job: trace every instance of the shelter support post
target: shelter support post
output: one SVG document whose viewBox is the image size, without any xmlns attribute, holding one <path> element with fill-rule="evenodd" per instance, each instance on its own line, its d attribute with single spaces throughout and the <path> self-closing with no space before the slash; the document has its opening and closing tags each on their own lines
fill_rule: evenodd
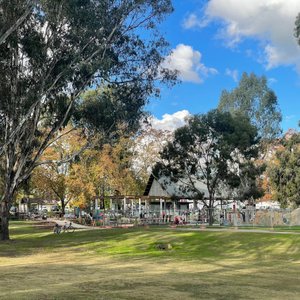
<svg viewBox="0 0 300 300">
<path fill-rule="evenodd" d="M 134 201 L 135 200 L 131 199 L 131 211 L 132 217 L 134 214 Z"/>
<path fill-rule="evenodd" d="M 125 214 L 126 211 L 126 199 L 124 196 L 123 203 L 123 208 Z"/>
<path fill-rule="evenodd" d="M 139 198 L 139 219 L 141 216 L 141 198 Z"/>
<path fill-rule="evenodd" d="M 163 204 L 163 199 L 160 199 L 160 218 L 162 218 Z"/>
</svg>

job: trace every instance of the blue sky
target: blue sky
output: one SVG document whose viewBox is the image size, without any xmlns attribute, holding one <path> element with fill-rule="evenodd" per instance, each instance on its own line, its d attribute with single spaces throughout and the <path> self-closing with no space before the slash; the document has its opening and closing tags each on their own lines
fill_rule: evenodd
<svg viewBox="0 0 300 300">
<path fill-rule="evenodd" d="M 175 10 L 161 26 L 161 30 L 170 44 L 173 54 L 165 60 L 169 67 L 181 70 L 181 83 L 170 89 L 163 86 L 160 99 L 152 99 L 147 108 L 161 125 L 166 123 L 171 124 L 175 118 L 175 124 L 179 124 L 180 119 L 190 113 L 204 113 L 217 106 L 222 89 L 230 90 L 236 87 L 243 72 L 253 72 L 259 76 L 264 75 L 268 78 L 270 87 L 275 91 L 283 117 L 282 127 L 285 132 L 289 128 L 298 128 L 297 124 L 300 119 L 300 103 L 299 99 L 300 89 L 300 49 L 293 36 L 293 29 L 296 15 L 300 10 L 300 0 L 293 0 L 172 0 Z"/>
</svg>

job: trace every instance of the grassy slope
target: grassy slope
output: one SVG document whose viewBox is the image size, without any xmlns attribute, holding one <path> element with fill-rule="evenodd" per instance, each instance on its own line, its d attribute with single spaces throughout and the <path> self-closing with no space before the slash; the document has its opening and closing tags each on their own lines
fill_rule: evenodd
<svg viewBox="0 0 300 300">
<path fill-rule="evenodd" d="M 12 223 L 11 230 L 13 240 L 6 243 L 0 243 L 0 299 L 185 299 L 300 299 L 300 235 L 287 235 L 229 232 L 172 231 L 165 229 L 120 229 L 85 231 L 58 235 L 53 235 L 50 230 L 31 226 L 31 223 Z M 170 243 L 173 248 L 168 251 L 157 250 L 157 243 Z"/>
</svg>

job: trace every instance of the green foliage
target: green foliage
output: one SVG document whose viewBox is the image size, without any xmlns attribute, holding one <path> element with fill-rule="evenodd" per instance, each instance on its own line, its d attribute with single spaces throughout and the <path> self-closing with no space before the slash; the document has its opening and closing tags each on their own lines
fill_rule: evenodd
<svg viewBox="0 0 300 300">
<path fill-rule="evenodd" d="M 13 196 L 21 184 L 25 181 L 39 164 L 44 151 L 58 139 L 57 133 L 71 121 L 75 124 L 83 127 L 83 132 L 89 136 L 97 131 L 103 134 L 109 129 L 109 136 L 122 125 L 123 130 L 131 126 L 135 130 L 142 113 L 142 109 L 150 95 L 158 94 L 156 83 L 158 78 L 165 83 L 175 83 L 176 73 L 160 68 L 162 62 L 167 53 L 167 43 L 158 31 L 158 25 L 173 9 L 170 0 L 88 0 L 60 1 L 46 0 L 28 1 L 8 0 L 0 3 L 0 161 L 4 160 L 4 190 L 1 201 L 2 228 L 6 228 L 2 239 L 8 239 L 8 212 Z M 80 96 L 85 90 L 97 86 L 101 86 L 109 89 L 96 99 L 82 103 Z M 142 29 L 148 33 L 141 36 Z"/>
<path fill-rule="evenodd" d="M 182 191 L 191 195 L 198 200 L 201 196 L 202 192 L 198 187 L 200 182 L 204 184 L 207 188 L 209 196 L 209 204 L 203 201 L 204 205 L 212 209 L 217 192 L 221 196 L 220 188 L 224 191 L 226 187 L 235 188 L 239 188 L 241 181 L 241 175 L 246 176 L 246 169 L 252 165 L 251 159 L 257 156 L 258 150 L 256 146 L 258 141 L 256 128 L 250 124 L 247 118 L 241 115 L 235 117 L 229 113 L 222 113 L 217 110 L 213 110 L 206 114 L 202 115 L 196 115 L 190 118 L 187 125 L 176 130 L 174 140 L 167 145 L 161 154 L 162 162 L 156 166 L 155 173 L 158 176 L 167 176 L 171 181 L 180 182 Z"/>
<path fill-rule="evenodd" d="M 237 113 L 241 114 L 247 117 L 251 120 L 251 123 L 257 127 L 259 135 L 263 140 L 270 140 L 277 136 L 281 132 L 280 125 L 282 117 L 278 105 L 277 98 L 273 90 L 270 89 L 267 84 L 267 78 L 263 76 L 259 77 L 252 73 L 249 76 L 247 73 L 243 73 L 242 77 L 237 87 L 231 91 L 224 90 L 222 92 L 218 107 L 219 110 L 224 112 Z"/>
<path fill-rule="evenodd" d="M 274 160 L 272 164 L 268 168 L 268 174 L 274 194 L 275 198 L 280 202 L 283 207 L 292 206 L 300 206 L 300 134 L 298 133 L 293 135 L 290 139 L 283 141 L 283 147 L 276 152 Z"/>
<path fill-rule="evenodd" d="M 142 88 L 133 84 L 124 86 L 112 85 L 105 88 L 100 88 L 88 91 L 83 94 L 74 109 L 73 120 L 77 126 L 83 127 L 101 134 L 102 139 L 101 143 L 109 142 L 110 143 L 117 140 L 121 136 L 128 136 L 133 133 L 136 132 L 139 127 L 139 122 L 145 113 L 143 110 L 145 103 L 146 97 Z"/>
</svg>

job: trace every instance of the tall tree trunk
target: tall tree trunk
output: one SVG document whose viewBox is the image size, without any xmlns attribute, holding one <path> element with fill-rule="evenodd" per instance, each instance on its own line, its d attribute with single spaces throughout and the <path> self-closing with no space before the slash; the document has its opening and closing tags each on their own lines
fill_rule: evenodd
<svg viewBox="0 0 300 300">
<path fill-rule="evenodd" d="M 209 215 L 208 213 L 209 219 L 209 226 L 212 226 L 213 224 L 214 219 L 213 212 L 213 200 L 211 196 L 210 195 L 209 204 L 208 211 Z"/>
<path fill-rule="evenodd" d="M 61 212 L 64 217 L 65 213 L 65 209 L 66 205 L 65 204 L 65 200 L 63 199 L 61 199 Z"/>
<path fill-rule="evenodd" d="M 213 214 L 213 209 L 211 208 L 209 208 L 209 226 L 212 226 L 213 224 L 214 219 Z"/>
<path fill-rule="evenodd" d="M 103 210 L 105 210 L 105 197 L 103 197 Z"/>
<path fill-rule="evenodd" d="M 9 206 L 8 201 L 2 201 L 1 203 L 0 216 L 1 222 L 0 226 L 1 240 L 9 240 Z"/>
</svg>

